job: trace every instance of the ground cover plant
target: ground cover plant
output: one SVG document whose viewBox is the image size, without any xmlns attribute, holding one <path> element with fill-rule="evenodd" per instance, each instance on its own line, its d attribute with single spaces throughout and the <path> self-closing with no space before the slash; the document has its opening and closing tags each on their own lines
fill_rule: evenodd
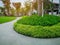
<svg viewBox="0 0 60 45">
<path fill-rule="evenodd" d="M 58 16 L 50 15 L 46 15 L 43 17 L 37 15 L 33 15 L 31 16 L 26 16 L 21 18 L 23 19 L 18 20 L 14 25 L 14 27 L 15 31 L 21 34 L 33 37 L 38 38 L 51 38 L 60 37 L 60 17 Z"/>
</svg>

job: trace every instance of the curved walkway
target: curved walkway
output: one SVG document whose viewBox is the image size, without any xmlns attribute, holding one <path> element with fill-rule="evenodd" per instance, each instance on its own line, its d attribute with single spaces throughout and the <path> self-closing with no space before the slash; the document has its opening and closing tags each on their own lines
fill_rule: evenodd
<svg viewBox="0 0 60 45">
<path fill-rule="evenodd" d="M 14 22 L 15 22 L 20 18 L 18 18 L 15 20 L 7 23 L 1 24 L 0 25 L 0 45 L 60 45 L 60 38 L 56 39 L 40 39 L 28 37 L 22 35 L 17 33 L 14 31 L 13 26 Z"/>
</svg>

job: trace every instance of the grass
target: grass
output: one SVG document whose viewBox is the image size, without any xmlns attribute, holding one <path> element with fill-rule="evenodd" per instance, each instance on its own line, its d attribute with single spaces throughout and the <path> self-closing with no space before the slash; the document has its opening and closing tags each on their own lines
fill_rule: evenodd
<svg viewBox="0 0 60 45">
<path fill-rule="evenodd" d="M 21 20 L 19 20 L 14 24 L 14 28 L 16 32 L 20 33 L 19 33 L 27 36 L 35 37 L 35 38 L 56 38 L 56 37 L 60 37 L 60 17 L 57 17 L 57 16 L 48 16 L 46 15 L 44 18 L 38 16 L 27 16 L 27 17 L 24 17 Z M 42 21 L 41 23 L 40 21 Z M 34 18 L 34 17 L 36 17 Z M 43 24 L 45 24 L 43 25 Z M 50 17 L 50 18 L 49 18 Z M 41 19 L 42 18 L 42 19 Z M 33 20 L 33 21 L 32 21 Z M 46 22 L 47 21 L 47 22 Z M 34 22 L 34 23 L 33 23 Z M 37 23 L 36 23 L 37 22 Z M 40 22 L 40 23 L 39 22 Z M 44 23 L 43 23 L 44 22 Z M 46 23 L 45 22 L 46 22 Z M 47 25 L 46 24 L 47 24 Z"/>
<path fill-rule="evenodd" d="M 0 19 L 0 24 L 3 23 L 11 21 L 15 19 L 17 17 L 11 17 L 5 16 L 1 16 Z"/>
</svg>

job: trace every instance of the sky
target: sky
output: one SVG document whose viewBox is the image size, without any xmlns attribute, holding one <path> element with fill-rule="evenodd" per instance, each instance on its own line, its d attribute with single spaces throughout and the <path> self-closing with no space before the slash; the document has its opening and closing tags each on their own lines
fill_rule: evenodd
<svg viewBox="0 0 60 45">
<path fill-rule="evenodd" d="M 27 0 L 11 0 L 11 4 L 13 2 L 19 2 L 23 3 Z M 59 0 L 52 0 L 54 1 L 52 2 L 59 3 Z M 3 4 L 0 0 L 0 6 L 3 6 Z M 12 4 L 11 6 L 13 7 Z M 22 3 L 22 5 L 23 5 L 23 4 Z"/>
<path fill-rule="evenodd" d="M 15 2 L 21 2 L 23 7 L 23 3 L 27 0 L 9 0 L 12 2 L 10 3 Z M 11 6 L 13 7 L 12 3 Z"/>
<path fill-rule="evenodd" d="M 27 0 L 9 0 L 12 2 L 10 3 L 15 2 L 19 2 L 23 3 Z M 3 4 L 0 0 L 0 6 L 3 6 Z"/>
<path fill-rule="evenodd" d="M 52 0 L 54 1 L 52 2 L 59 3 L 59 0 Z"/>
</svg>

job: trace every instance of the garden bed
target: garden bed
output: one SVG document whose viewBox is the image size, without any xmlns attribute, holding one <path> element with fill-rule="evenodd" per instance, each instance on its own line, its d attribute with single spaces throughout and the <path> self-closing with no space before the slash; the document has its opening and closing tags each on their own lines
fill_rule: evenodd
<svg viewBox="0 0 60 45">
<path fill-rule="evenodd" d="M 16 22 L 14 25 L 14 27 L 15 31 L 19 33 L 24 35 L 33 37 L 38 38 L 53 38 L 60 37 L 60 17 L 51 15 L 46 15 L 43 17 L 35 15 L 31 15 L 33 16 L 28 16 L 24 17 Z"/>
</svg>

